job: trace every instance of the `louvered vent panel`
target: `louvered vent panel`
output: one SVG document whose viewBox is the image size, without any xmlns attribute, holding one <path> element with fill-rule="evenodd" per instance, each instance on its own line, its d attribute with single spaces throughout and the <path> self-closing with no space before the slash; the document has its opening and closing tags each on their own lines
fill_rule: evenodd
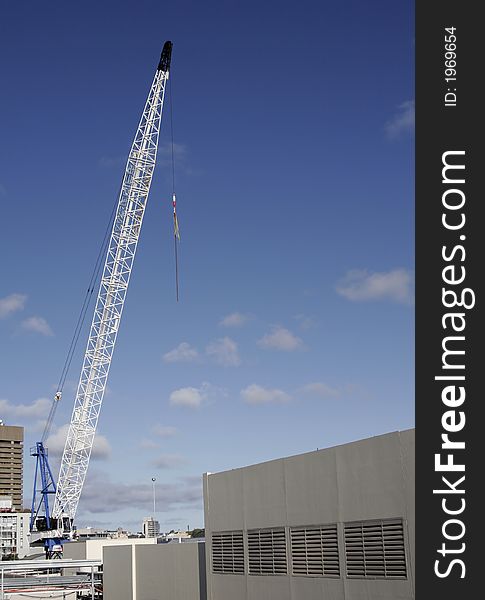
<svg viewBox="0 0 485 600">
<path fill-rule="evenodd" d="M 253 530 L 248 530 L 248 547 L 249 573 L 253 575 L 282 575 L 287 574 L 287 564 L 286 539 L 284 527 L 275 529 Z"/>
<path fill-rule="evenodd" d="M 401 519 L 391 521 L 377 521 L 346 524 L 344 530 L 347 578 L 407 578 L 403 525 Z"/>
<path fill-rule="evenodd" d="M 328 526 L 292 528 L 290 532 L 291 540 L 292 571 L 293 575 L 340 576 L 337 529 L 337 525 L 326 525 Z"/>
<path fill-rule="evenodd" d="M 244 574 L 244 552 L 243 535 L 242 531 L 236 531 L 232 532 L 218 532 L 212 534 L 212 569 L 213 573 L 226 574 Z"/>
</svg>

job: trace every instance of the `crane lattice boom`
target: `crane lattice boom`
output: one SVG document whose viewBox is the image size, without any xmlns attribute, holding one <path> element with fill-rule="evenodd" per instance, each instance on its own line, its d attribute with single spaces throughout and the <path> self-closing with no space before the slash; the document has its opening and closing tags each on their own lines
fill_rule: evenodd
<svg viewBox="0 0 485 600">
<path fill-rule="evenodd" d="M 70 424 L 62 458 L 53 513 L 54 518 L 65 517 L 74 519 L 88 467 L 99 415 L 104 394 L 138 241 L 148 195 L 155 166 L 166 83 L 168 79 L 172 44 L 168 41 L 164 46 L 160 62 L 151 87 L 127 162 L 110 239 L 96 304 Z"/>
</svg>

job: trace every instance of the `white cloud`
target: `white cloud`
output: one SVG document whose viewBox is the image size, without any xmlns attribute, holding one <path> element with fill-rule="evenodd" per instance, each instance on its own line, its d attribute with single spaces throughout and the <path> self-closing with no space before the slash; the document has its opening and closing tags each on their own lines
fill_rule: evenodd
<svg viewBox="0 0 485 600">
<path fill-rule="evenodd" d="M 267 349 L 274 349 L 284 351 L 293 351 L 303 347 L 303 341 L 286 328 L 279 326 L 273 326 L 270 332 L 265 335 L 257 342 L 260 347 Z"/>
<path fill-rule="evenodd" d="M 355 270 L 348 272 L 346 276 L 337 284 L 336 290 L 339 294 L 352 301 L 391 300 L 399 303 L 410 304 L 413 302 L 413 286 L 414 280 L 412 272 L 402 269 L 396 269 L 388 272 L 374 273 L 370 273 L 366 270 Z"/>
<path fill-rule="evenodd" d="M 306 385 L 302 388 L 302 392 L 306 394 L 317 396 L 321 398 L 328 398 L 335 397 L 339 396 L 340 392 L 336 389 L 331 387 L 324 383 L 320 382 L 314 382 Z"/>
<path fill-rule="evenodd" d="M 197 349 L 193 348 L 190 344 L 186 342 L 181 342 L 177 347 L 163 355 L 163 360 L 168 363 L 183 362 L 191 362 L 195 361 L 198 357 L 198 353 Z"/>
<path fill-rule="evenodd" d="M 172 406 L 185 406 L 191 408 L 197 408 L 204 404 L 214 401 L 219 398 L 224 398 L 228 395 L 225 389 L 214 386 L 207 382 L 203 382 L 198 388 L 194 387 L 186 387 L 175 390 L 169 395 L 169 401 Z"/>
<path fill-rule="evenodd" d="M 160 446 L 160 444 L 152 440 L 145 438 L 143 438 L 140 442 L 139 446 L 145 449 L 158 449 Z"/>
<path fill-rule="evenodd" d="M 398 107 L 398 111 L 394 117 L 386 123 L 385 129 L 388 137 L 392 139 L 395 139 L 401 136 L 401 135 L 414 132 L 415 124 L 415 104 L 414 99 L 403 103 Z"/>
<path fill-rule="evenodd" d="M 91 457 L 95 460 L 104 460 L 108 458 L 111 454 L 111 447 L 107 439 L 104 435 L 100 434 L 95 435 Z"/>
<path fill-rule="evenodd" d="M 317 322 L 313 317 L 305 315 L 306 314 L 298 314 L 294 316 L 294 319 L 298 322 L 299 326 L 302 330 L 307 330 L 315 328 L 317 326 Z"/>
<path fill-rule="evenodd" d="M 46 416 L 49 412 L 52 402 L 53 401 L 46 398 L 40 398 L 29 404 L 13 404 L 5 399 L 0 399 L 0 418 L 9 417 L 17 419 L 38 419 Z"/>
<path fill-rule="evenodd" d="M 249 316 L 238 312 L 234 312 L 227 315 L 220 320 L 219 325 L 226 327 L 241 327 L 249 320 Z"/>
<path fill-rule="evenodd" d="M 277 389 L 265 388 L 256 384 L 251 384 L 240 392 L 243 399 L 246 403 L 251 404 L 285 403 L 291 401 L 291 396 L 282 390 Z"/>
<path fill-rule="evenodd" d="M 14 293 L 0 299 L 0 318 L 4 318 L 18 311 L 23 309 L 27 298 L 25 294 Z"/>
<path fill-rule="evenodd" d="M 174 391 L 170 394 L 169 401 L 172 406 L 185 406 L 193 408 L 198 408 L 202 403 L 204 399 L 204 395 L 200 389 L 192 387 L 185 387 Z"/>
<path fill-rule="evenodd" d="M 174 427 L 170 426 L 163 426 L 159 424 L 156 424 L 152 429 L 153 434 L 163 438 L 167 437 L 171 437 L 177 434 L 178 433 L 178 429 Z"/>
<path fill-rule="evenodd" d="M 229 337 L 225 337 L 214 341 L 206 347 L 206 354 L 218 364 L 225 366 L 238 366 L 242 363 L 239 355 L 237 343 Z"/>
<path fill-rule="evenodd" d="M 24 320 L 21 325 L 24 330 L 33 332 L 38 333 L 45 336 L 52 336 L 54 335 L 52 330 L 45 318 L 37 316 L 33 316 Z"/>
<path fill-rule="evenodd" d="M 187 460 L 180 455 L 176 454 L 162 454 L 157 457 L 153 462 L 154 466 L 160 469 L 170 469 L 179 467 L 187 464 Z"/>
<path fill-rule="evenodd" d="M 62 455 L 69 428 L 69 424 L 64 424 L 48 437 L 44 445 L 49 449 L 49 454 L 54 457 L 59 457 Z M 91 458 L 94 460 L 106 460 L 111 454 L 111 447 L 106 437 L 100 434 L 96 433 L 91 454 Z"/>
</svg>

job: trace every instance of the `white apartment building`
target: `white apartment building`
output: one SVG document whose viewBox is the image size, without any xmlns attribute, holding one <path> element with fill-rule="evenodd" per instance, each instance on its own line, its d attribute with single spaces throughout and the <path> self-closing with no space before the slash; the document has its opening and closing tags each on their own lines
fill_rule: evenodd
<svg viewBox="0 0 485 600">
<path fill-rule="evenodd" d="M 0 550 L 1 558 L 9 556 L 21 558 L 29 554 L 29 538 L 28 540 L 30 513 L 26 512 L 5 512 L 0 512 Z"/>
<path fill-rule="evenodd" d="M 158 521 L 153 517 L 148 517 L 143 520 L 142 527 L 142 531 L 145 538 L 151 538 L 158 537 L 160 530 L 160 525 Z"/>
</svg>

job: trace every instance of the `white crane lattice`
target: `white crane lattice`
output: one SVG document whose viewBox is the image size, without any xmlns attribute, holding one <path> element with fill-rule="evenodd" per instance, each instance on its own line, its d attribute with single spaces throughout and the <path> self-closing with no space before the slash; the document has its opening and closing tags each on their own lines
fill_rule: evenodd
<svg viewBox="0 0 485 600">
<path fill-rule="evenodd" d="M 62 458 L 54 507 L 53 516 L 74 519 L 88 467 L 99 415 L 125 300 L 153 173 L 155 167 L 165 90 L 169 74 L 171 43 L 166 42 L 161 60 L 152 84 L 127 162 L 120 193 L 94 313 L 70 424 Z"/>
</svg>

